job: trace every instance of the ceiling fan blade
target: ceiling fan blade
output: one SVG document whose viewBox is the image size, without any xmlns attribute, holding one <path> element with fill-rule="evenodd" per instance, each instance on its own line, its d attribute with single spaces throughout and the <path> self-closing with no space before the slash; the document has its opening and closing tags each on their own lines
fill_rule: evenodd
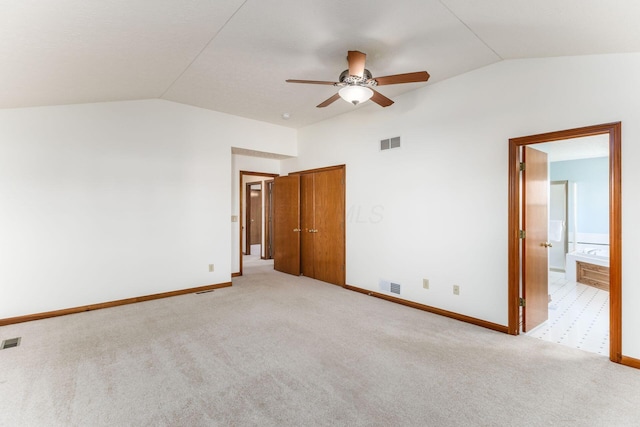
<svg viewBox="0 0 640 427">
<path fill-rule="evenodd" d="M 336 94 L 326 100 L 317 106 L 317 108 L 322 108 L 327 106 L 331 104 L 335 101 L 340 98 L 340 97 L 339 93 L 336 93 Z"/>
<path fill-rule="evenodd" d="M 386 107 L 391 105 L 395 102 L 381 94 L 375 90 L 371 89 L 373 92 L 373 96 L 371 97 L 371 101 L 372 101 L 383 107 Z"/>
<path fill-rule="evenodd" d="M 347 56 L 349 67 L 349 76 L 357 76 L 362 78 L 364 73 L 365 68 L 366 54 L 358 51 L 348 51 L 348 58 Z"/>
<path fill-rule="evenodd" d="M 301 80 L 289 79 L 285 82 L 292 83 L 300 83 L 311 84 L 330 85 L 334 85 L 337 83 L 335 82 L 322 81 L 306 80 Z"/>
<path fill-rule="evenodd" d="M 430 76 L 426 71 L 420 71 L 411 73 L 399 74 L 381 77 L 376 77 L 372 79 L 376 81 L 378 86 L 384 85 L 405 83 L 420 82 L 424 82 L 428 80 Z"/>
</svg>

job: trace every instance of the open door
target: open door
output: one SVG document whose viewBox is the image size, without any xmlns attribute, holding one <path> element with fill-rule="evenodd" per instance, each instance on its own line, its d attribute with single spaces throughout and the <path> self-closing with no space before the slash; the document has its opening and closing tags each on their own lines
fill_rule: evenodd
<svg viewBox="0 0 640 427">
<path fill-rule="evenodd" d="M 265 181 L 266 190 L 265 195 L 265 259 L 273 259 L 273 248 L 274 244 L 273 239 L 273 188 L 274 180 Z"/>
<path fill-rule="evenodd" d="M 275 178 L 273 188 L 273 205 L 274 215 L 273 219 L 274 223 L 273 231 L 274 249 L 274 269 L 278 271 L 300 276 L 300 233 L 301 229 L 300 224 L 300 177 L 298 174 Z"/>
<path fill-rule="evenodd" d="M 251 247 L 254 245 L 262 245 L 262 196 L 261 183 L 257 184 L 247 184 L 247 222 L 246 226 L 247 232 L 247 255 L 251 255 Z"/>
<path fill-rule="evenodd" d="M 548 249 L 551 245 L 548 241 L 548 207 L 549 187 L 547 153 L 525 146 L 523 150 L 523 157 L 524 169 L 522 173 L 522 228 L 525 233 L 522 249 L 522 297 L 524 301 L 522 311 L 523 325 L 522 332 L 528 332 L 548 319 Z"/>
</svg>

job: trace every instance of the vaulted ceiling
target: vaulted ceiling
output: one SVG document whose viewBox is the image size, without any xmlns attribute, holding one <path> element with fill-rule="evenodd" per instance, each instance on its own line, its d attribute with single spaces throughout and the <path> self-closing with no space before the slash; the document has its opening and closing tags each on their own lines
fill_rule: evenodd
<svg viewBox="0 0 640 427">
<path fill-rule="evenodd" d="M 284 83 L 287 78 L 336 81 L 346 66 L 346 51 L 357 50 L 367 53 L 367 68 L 376 76 L 425 70 L 431 74 L 429 82 L 384 86 L 378 90 L 389 98 L 506 59 L 632 52 L 640 52 L 640 1 L 634 0 L 399 0 L 391 1 L 323 0 L 0 0 L 0 108 L 11 108 L 110 101 L 158 98 L 296 128 L 359 108 L 382 108 L 369 102 L 356 107 L 341 101 L 320 110 L 314 106 L 335 93 L 335 87 Z M 289 120 L 282 119 L 283 113 L 289 113 Z"/>
</svg>

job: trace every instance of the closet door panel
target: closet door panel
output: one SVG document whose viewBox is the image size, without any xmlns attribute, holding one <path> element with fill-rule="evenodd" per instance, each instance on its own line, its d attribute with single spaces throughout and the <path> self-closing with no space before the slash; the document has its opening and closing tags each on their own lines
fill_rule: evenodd
<svg viewBox="0 0 640 427">
<path fill-rule="evenodd" d="M 300 276 L 300 178 L 297 174 L 288 176 L 275 178 L 273 191 L 274 207 L 274 269 L 283 272 Z"/>
<path fill-rule="evenodd" d="M 301 274 L 310 277 L 315 277 L 314 261 L 315 259 L 314 253 L 315 253 L 314 243 L 315 239 L 315 225 L 314 188 L 315 174 L 303 174 L 300 178 L 301 196 L 300 200 L 301 206 L 301 263 Z"/>
<path fill-rule="evenodd" d="M 345 207 L 344 168 L 314 173 L 314 208 L 315 223 L 313 236 L 314 240 L 314 277 L 319 280 L 343 286 L 345 282 Z"/>
</svg>

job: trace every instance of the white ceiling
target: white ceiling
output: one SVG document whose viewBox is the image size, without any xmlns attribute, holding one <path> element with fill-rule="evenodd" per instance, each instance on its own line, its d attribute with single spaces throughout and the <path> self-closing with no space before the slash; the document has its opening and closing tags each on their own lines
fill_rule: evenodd
<svg viewBox="0 0 640 427">
<path fill-rule="evenodd" d="M 335 93 L 335 87 L 284 83 L 286 78 L 335 81 L 346 66 L 347 50 L 367 52 L 367 68 L 376 76 L 426 70 L 432 75 L 429 82 L 380 87 L 380 92 L 392 99 L 399 94 L 505 59 L 629 52 L 640 52 L 640 2 L 636 0 L 386 0 L 295 0 L 0 0 L 0 108 L 9 108 L 78 103 L 159 98 L 296 128 L 359 108 L 382 108 L 369 103 L 356 107 L 340 100 L 321 110 L 314 106 Z M 284 112 L 291 114 L 288 121 L 281 118 Z"/>
</svg>

